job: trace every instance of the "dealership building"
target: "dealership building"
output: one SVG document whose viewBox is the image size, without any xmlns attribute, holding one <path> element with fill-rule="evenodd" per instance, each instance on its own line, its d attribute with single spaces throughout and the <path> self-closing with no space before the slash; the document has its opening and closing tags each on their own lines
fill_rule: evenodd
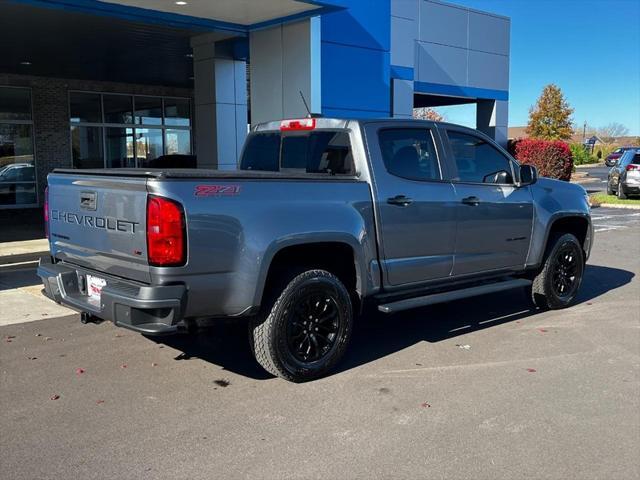
<svg viewBox="0 0 640 480">
<path fill-rule="evenodd" d="M 393 117 L 411 118 L 414 108 L 475 104 L 477 128 L 504 144 L 507 138 L 510 21 L 506 17 L 433 0 L 6 0 L 0 2 L 0 40 L 4 50 L 0 58 L 0 209 L 34 207 L 42 203 L 47 173 L 58 167 L 88 168 L 145 167 L 162 165 L 164 161 L 202 168 L 234 169 L 249 125 L 265 121 L 307 115 L 301 92 L 312 113 L 330 117 L 367 118 Z"/>
</svg>

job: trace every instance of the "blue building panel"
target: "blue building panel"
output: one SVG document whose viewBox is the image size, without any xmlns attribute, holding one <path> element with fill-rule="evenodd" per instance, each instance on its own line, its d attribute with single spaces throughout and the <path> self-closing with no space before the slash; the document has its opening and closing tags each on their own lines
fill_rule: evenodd
<svg viewBox="0 0 640 480">
<path fill-rule="evenodd" d="M 390 51 L 390 0 L 333 0 L 331 4 L 344 6 L 345 10 L 322 15 L 322 30 L 321 35 L 323 41 L 385 51 Z"/>
<path fill-rule="evenodd" d="M 379 117 L 382 112 L 387 117 L 390 113 L 390 65 L 389 52 L 337 44 L 323 41 L 321 58 L 322 86 L 322 110 L 325 115 L 328 109 L 375 111 Z"/>
</svg>

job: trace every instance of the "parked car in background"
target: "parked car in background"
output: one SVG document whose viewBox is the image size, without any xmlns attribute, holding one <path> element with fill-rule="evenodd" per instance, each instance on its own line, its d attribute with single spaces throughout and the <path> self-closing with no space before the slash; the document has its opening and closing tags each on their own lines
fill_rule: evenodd
<svg viewBox="0 0 640 480">
<path fill-rule="evenodd" d="M 13 163 L 0 168 L 0 205 L 32 204 L 36 203 L 35 180 L 35 168 L 32 164 L 26 163 Z"/>
<path fill-rule="evenodd" d="M 628 195 L 636 195 L 640 194 L 640 148 L 631 149 L 626 150 L 615 166 L 610 171 L 608 175 L 607 193 L 611 195 L 616 194 L 621 199 L 626 199 Z"/>
<path fill-rule="evenodd" d="M 639 147 L 620 147 L 616 149 L 605 158 L 605 162 L 606 166 L 612 167 L 616 165 L 616 164 L 620 158 L 626 151 L 630 150 L 634 150 Z"/>
</svg>

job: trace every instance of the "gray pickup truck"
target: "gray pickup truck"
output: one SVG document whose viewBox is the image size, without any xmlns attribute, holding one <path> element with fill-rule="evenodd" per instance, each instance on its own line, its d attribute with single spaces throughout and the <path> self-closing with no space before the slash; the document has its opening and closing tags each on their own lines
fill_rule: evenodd
<svg viewBox="0 0 640 480">
<path fill-rule="evenodd" d="M 49 177 L 45 213 L 52 256 L 41 261 L 38 271 L 49 298 L 82 312 L 83 319 L 94 316 L 148 335 L 174 333 L 201 319 L 216 317 L 250 318 L 250 345 L 258 362 L 268 371 L 291 381 L 305 381 L 326 374 L 341 358 L 350 340 L 354 316 L 371 306 L 387 314 L 421 306 L 510 289 L 527 288 L 536 307 L 559 309 L 571 304 L 577 293 L 594 237 L 588 200 L 583 187 L 538 177 L 534 167 L 519 164 L 488 137 L 474 130 L 450 124 L 407 120 L 352 120 L 312 118 L 260 124 L 248 135 L 237 171 L 170 169 L 55 170 Z"/>
</svg>

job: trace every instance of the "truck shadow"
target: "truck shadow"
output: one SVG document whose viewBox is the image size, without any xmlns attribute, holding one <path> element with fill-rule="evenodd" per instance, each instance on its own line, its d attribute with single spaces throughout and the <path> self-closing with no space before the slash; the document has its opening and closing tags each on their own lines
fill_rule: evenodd
<svg viewBox="0 0 640 480">
<path fill-rule="evenodd" d="M 387 356 L 421 342 L 435 343 L 462 335 L 512 322 L 524 320 L 539 313 L 531 304 L 524 290 L 520 289 L 421 308 L 392 315 L 386 315 L 375 311 L 367 313 L 358 319 L 349 350 L 335 373 L 345 371 Z M 247 325 L 244 321 L 231 320 L 215 324 L 208 328 L 200 330 L 197 335 L 162 337 L 154 339 L 183 352 L 174 358 L 178 360 L 202 359 L 232 372 L 255 379 L 272 378 L 258 366 L 251 354 L 247 338 Z M 634 273 L 625 270 L 588 264 L 577 304 L 588 302 L 610 291 L 628 284 L 634 278 Z"/>
</svg>

